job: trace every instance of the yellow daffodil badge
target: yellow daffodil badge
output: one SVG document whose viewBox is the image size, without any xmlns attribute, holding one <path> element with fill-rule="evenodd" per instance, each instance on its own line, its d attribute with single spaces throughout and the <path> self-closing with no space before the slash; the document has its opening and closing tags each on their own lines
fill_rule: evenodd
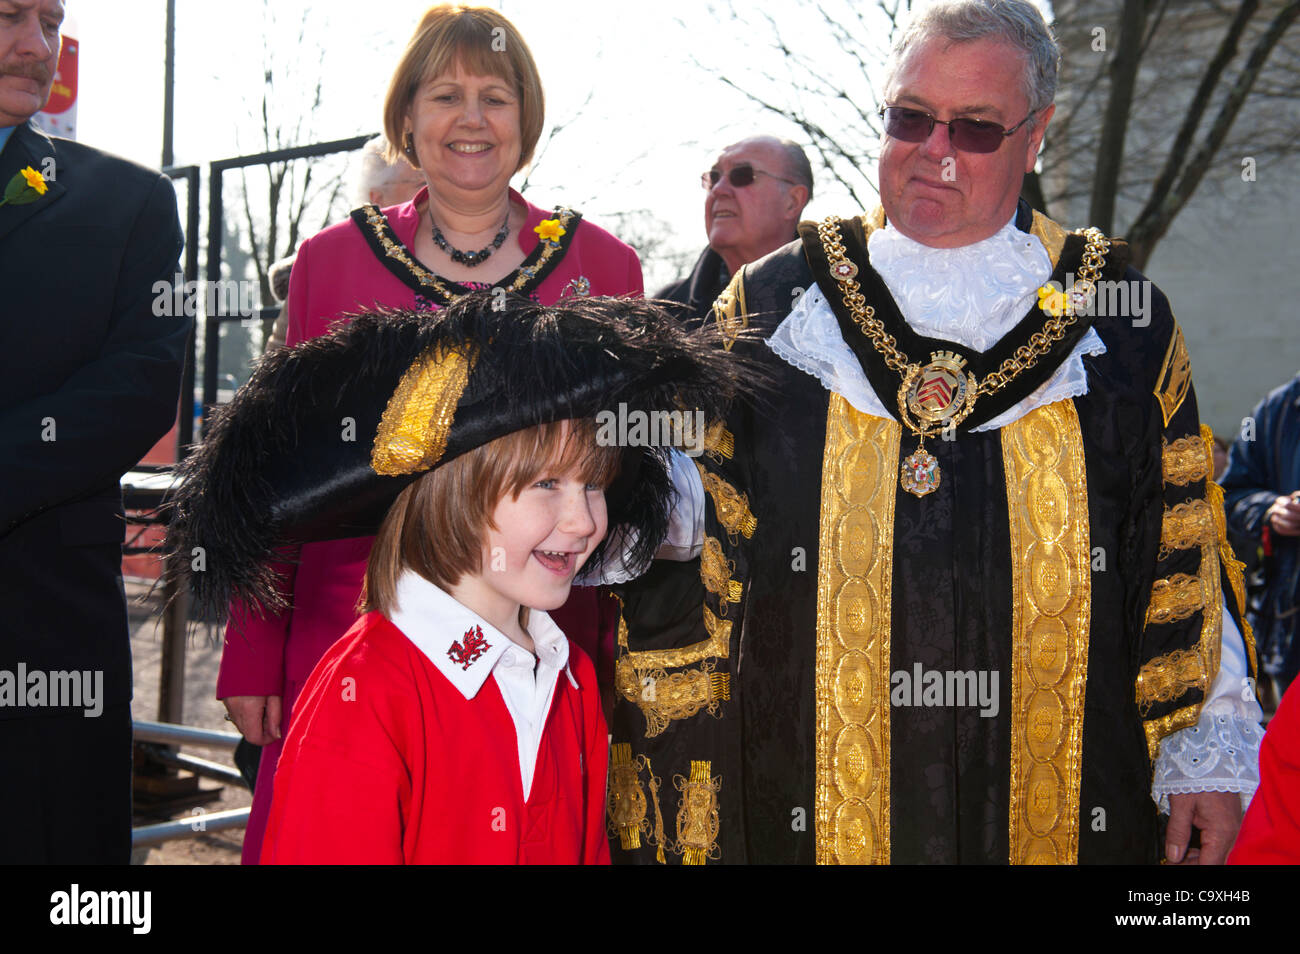
<svg viewBox="0 0 1300 954">
<path fill-rule="evenodd" d="M 36 201 L 48 192 L 48 185 L 41 172 L 29 166 L 14 174 L 5 187 L 3 197 L 0 201 L 0 206 L 9 205 L 25 205 Z"/>
<path fill-rule="evenodd" d="M 1070 312 L 1070 302 L 1065 292 L 1049 284 L 1038 288 L 1039 307 L 1046 313 L 1058 318 Z"/>
<path fill-rule="evenodd" d="M 535 232 L 542 240 L 555 245 L 561 237 L 568 231 L 561 225 L 559 219 L 544 219 L 538 225 L 533 228 Z"/>
</svg>

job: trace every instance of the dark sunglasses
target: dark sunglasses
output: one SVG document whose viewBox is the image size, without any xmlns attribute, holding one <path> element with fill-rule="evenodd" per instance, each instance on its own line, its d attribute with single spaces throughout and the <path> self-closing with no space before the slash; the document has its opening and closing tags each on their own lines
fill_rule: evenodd
<svg viewBox="0 0 1300 954">
<path fill-rule="evenodd" d="M 726 177 L 731 186 L 738 188 L 747 187 L 755 181 L 755 176 L 767 176 L 789 184 L 798 184 L 794 181 L 759 170 L 754 169 L 751 165 L 738 164 L 726 173 Z M 709 190 L 716 186 L 724 175 L 718 168 L 714 168 L 701 175 L 701 183 L 704 189 Z"/>
<path fill-rule="evenodd" d="M 1011 136 L 1035 114 L 1032 112 L 1009 130 L 994 122 L 965 118 L 941 121 L 924 111 L 896 106 L 884 106 L 878 112 L 883 117 L 885 134 L 901 141 L 914 143 L 927 141 L 936 124 L 948 125 L 950 143 L 955 149 L 965 152 L 983 154 L 996 152 L 1006 138 Z"/>
</svg>

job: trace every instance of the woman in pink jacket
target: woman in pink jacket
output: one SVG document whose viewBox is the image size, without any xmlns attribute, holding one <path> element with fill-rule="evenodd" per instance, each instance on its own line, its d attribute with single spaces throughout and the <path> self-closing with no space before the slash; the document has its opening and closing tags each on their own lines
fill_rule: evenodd
<svg viewBox="0 0 1300 954">
<path fill-rule="evenodd" d="M 536 67 L 526 44 L 510 22 L 491 8 L 439 6 L 427 11 L 396 68 L 385 102 L 384 127 L 388 138 L 423 175 L 427 184 L 410 202 L 381 211 L 370 205 L 302 243 L 293 268 L 288 299 L 288 346 L 319 335 L 336 319 L 378 306 L 439 309 L 472 290 L 497 288 L 550 304 L 569 295 L 642 294 L 641 267 L 633 249 L 564 207 L 545 212 L 509 188 L 509 178 L 530 161 L 543 124 L 543 94 Z M 281 567 L 290 611 L 264 619 L 233 606 L 216 692 L 248 741 L 264 746 L 243 852 L 244 863 L 257 861 L 270 803 L 274 771 L 295 699 L 319 658 L 354 623 L 371 537 L 307 544 Z M 552 616 L 604 670 L 613 648 L 604 646 L 617 614 L 593 589 L 575 588 L 569 602 Z M 340 440 L 367 440 L 348 433 L 348 420 L 339 421 Z"/>
</svg>

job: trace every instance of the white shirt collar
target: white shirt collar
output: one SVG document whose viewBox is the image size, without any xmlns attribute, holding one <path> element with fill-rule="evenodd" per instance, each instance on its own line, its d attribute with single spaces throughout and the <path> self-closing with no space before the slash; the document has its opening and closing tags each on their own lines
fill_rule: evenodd
<svg viewBox="0 0 1300 954">
<path fill-rule="evenodd" d="M 408 569 L 398 580 L 396 590 L 396 607 L 390 617 L 391 621 L 468 700 L 474 698 L 505 652 L 512 647 L 526 653 L 499 630 L 437 586 Z M 568 669 L 569 643 L 564 634 L 545 612 L 533 608 L 529 613 L 528 629 L 541 664 L 556 671 L 565 670 L 571 683 L 577 685 Z"/>
</svg>

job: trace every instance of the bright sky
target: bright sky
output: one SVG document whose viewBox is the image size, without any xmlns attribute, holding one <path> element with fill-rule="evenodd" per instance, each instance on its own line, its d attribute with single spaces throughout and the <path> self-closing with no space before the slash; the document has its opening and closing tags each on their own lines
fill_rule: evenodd
<svg viewBox="0 0 1300 954">
<path fill-rule="evenodd" d="M 812 37 L 808 16 L 788 0 L 745 0 L 735 5 L 753 26 L 737 25 L 730 4 L 664 0 L 644 4 L 559 0 L 543 3 L 508 0 L 498 5 L 521 31 L 538 61 L 546 90 L 548 123 L 571 121 L 590 93 L 592 101 L 540 159 L 528 196 L 538 205 L 570 204 L 599 224 L 602 214 L 646 207 L 668 223 L 674 247 L 695 251 L 703 247 L 703 194 L 697 179 L 723 145 L 757 132 L 803 137 L 705 73 L 691 61 L 735 72 L 780 61 L 772 51 L 768 17 L 792 47 Z M 263 85 L 263 36 L 267 36 L 276 66 L 291 84 L 279 87 L 274 101 L 284 122 L 302 120 L 300 145 L 379 130 L 381 101 L 396 60 L 429 0 L 401 0 L 361 5 L 352 0 L 272 0 L 273 20 L 262 0 L 177 0 L 175 161 L 196 164 L 262 150 L 253 113 Z M 161 159 L 165 0 L 67 0 L 67 11 L 81 45 L 77 134 L 79 140 L 155 166 Z M 855 211 L 852 202 L 819 175 L 817 197 L 807 211 L 812 216 Z M 324 75 L 324 103 L 310 116 L 310 84 Z M 843 88 L 861 87 L 860 70 L 828 77 Z M 647 285 L 668 280 L 671 275 L 647 275 Z M 305 40 L 298 42 L 299 23 L 305 19 Z"/>
</svg>

